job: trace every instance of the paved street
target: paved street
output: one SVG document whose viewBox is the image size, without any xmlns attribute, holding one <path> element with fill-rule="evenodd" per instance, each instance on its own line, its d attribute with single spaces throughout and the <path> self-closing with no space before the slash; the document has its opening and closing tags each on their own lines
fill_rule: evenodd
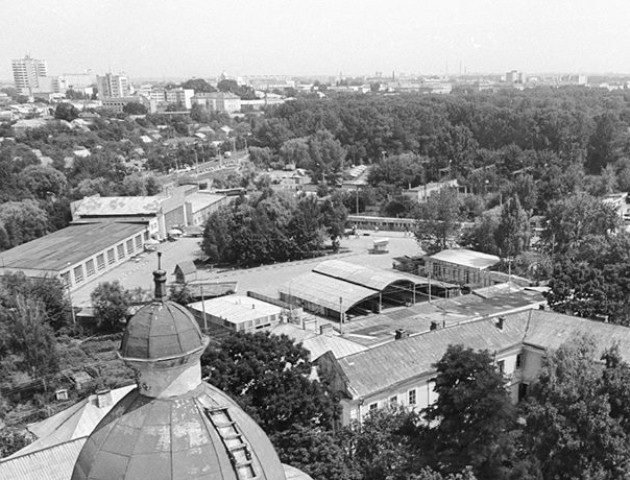
<svg viewBox="0 0 630 480">
<path fill-rule="evenodd" d="M 197 274 L 197 280 L 220 281 L 238 281 L 238 292 L 244 293 L 248 290 L 269 291 L 296 276 L 311 270 L 313 266 L 326 259 L 336 258 L 360 265 L 391 269 L 393 257 L 405 255 L 417 255 L 422 252 L 414 239 L 406 236 L 401 232 L 372 232 L 367 236 L 352 237 L 343 240 L 341 245 L 351 251 L 333 256 L 269 265 L 247 269 L 219 272 L 211 270 L 200 270 Z M 101 282 L 119 280 L 126 289 L 133 289 L 139 287 L 146 289 L 153 289 L 152 273 L 157 267 L 157 252 L 144 252 L 138 261 L 128 261 L 94 280 L 72 293 L 72 298 L 74 306 L 87 307 L 91 306 L 90 293 Z M 168 272 L 168 282 L 174 281 L 173 271 L 178 262 L 195 259 L 200 253 L 199 243 L 201 238 L 182 238 L 175 242 L 166 242 L 159 245 L 158 250 L 162 252 L 162 268 Z M 371 249 L 375 238 L 390 238 L 388 254 L 370 254 L 367 249 Z"/>
</svg>

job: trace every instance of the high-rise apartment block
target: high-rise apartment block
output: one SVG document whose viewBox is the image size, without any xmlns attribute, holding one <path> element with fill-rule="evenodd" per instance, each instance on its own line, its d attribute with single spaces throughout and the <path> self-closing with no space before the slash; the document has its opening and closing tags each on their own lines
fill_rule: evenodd
<svg viewBox="0 0 630 480">
<path fill-rule="evenodd" d="M 47 63 L 43 60 L 34 59 L 27 55 L 24 58 L 12 60 L 12 68 L 14 79 L 16 89 L 25 94 L 30 94 L 34 89 L 38 89 L 40 86 L 40 79 L 48 75 Z"/>
<path fill-rule="evenodd" d="M 103 76 L 97 76 L 97 87 L 100 98 L 117 98 L 126 97 L 130 94 L 127 76 L 123 74 L 116 75 L 111 73 L 108 73 Z"/>
</svg>

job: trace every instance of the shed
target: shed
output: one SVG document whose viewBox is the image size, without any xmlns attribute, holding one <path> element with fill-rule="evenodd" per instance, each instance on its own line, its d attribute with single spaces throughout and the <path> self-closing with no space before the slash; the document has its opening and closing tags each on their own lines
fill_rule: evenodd
<svg viewBox="0 0 630 480">
<path fill-rule="evenodd" d="M 173 273 L 176 278 L 176 283 L 187 283 L 191 281 L 196 280 L 197 274 L 197 269 L 193 261 L 184 261 L 177 264 Z"/>
</svg>

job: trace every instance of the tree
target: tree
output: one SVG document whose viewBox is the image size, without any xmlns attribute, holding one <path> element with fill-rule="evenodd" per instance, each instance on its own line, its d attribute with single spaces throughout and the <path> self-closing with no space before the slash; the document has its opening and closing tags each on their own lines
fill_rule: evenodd
<svg viewBox="0 0 630 480">
<path fill-rule="evenodd" d="M 362 423 L 361 428 L 351 434 L 350 454 L 362 478 L 366 480 L 377 480 L 386 478 L 401 480 L 409 478 L 414 471 L 424 464 L 424 457 L 417 449 L 417 438 L 421 433 L 419 427 L 419 414 L 399 407 L 372 412 Z"/>
<path fill-rule="evenodd" d="M 6 426 L 0 428 L 0 458 L 4 458 L 9 456 L 25 447 L 35 440 L 37 438 L 26 429 L 22 430 L 15 427 Z"/>
<path fill-rule="evenodd" d="M 112 282 L 103 282 L 98 285 L 91 294 L 91 299 L 98 328 L 103 331 L 119 331 L 123 329 L 126 321 L 131 300 L 131 295 L 129 291 L 123 288 L 123 286 L 116 280 Z"/>
<path fill-rule="evenodd" d="M 450 239 L 459 233 L 461 226 L 459 210 L 459 204 L 456 192 L 452 189 L 445 188 L 434 194 L 429 197 L 426 203 L 420 205 L 418 209 L 418 221 L 416 225 L 416 238 L 423 248 L 428 252 L 436 252 L 447 248 Z"/>
<path fill-rule="evenodd" d="M 317 183 L 327 183 L 331 185 L 337 185 L 340 178 L 344 160 L 346 153 L 339 141 L 335 139 L 331 132 L 327 130 L 321 130 L 309 137 L 308 141 L 310 162 L 310 168 L 313 177 L 313 181 Z"/>
<path fill-rule="evenodd" d="M 627 293 L 630 282 L 630 234 L 621 233 L 614 236 L 588 236 L 580 246 L 571 251 L 571 255 L 562 256 L 555 263 L 547 297 L 550 307 L 558 311 L 589 318 L 607 316 L 611 322 L 624 325 L 630 325 L 630 300 Z"/>
<path fill-rule="evenodd" d="M 59 103 L 55 109 L 55 115 L 54 115 L 56 119 L 64 120 L 70 122 L 75 119 L 79 117 L 79 111 L 71 103 L 63 102 Z"/>
<path fill-rule="evenodd" d="M 185 89 L 193 89 L 197 93 L 210 93 L 218 91 L 205 80 L 198 78 L 193 78 L 195 79 L 190 79 L 182 83 L 180 86 Z"/>
<path fill-rule="evenodd" d="M 521 253 L 528 246 L 529 240 L 529 228 L 527 216 L 521 206 L 518 197 L 511 197 L 503 206 L 500 219 L 495 234 L 495 239 L 499 254 L 503 258 L 509 261 Z"/>
<path fill-rule="evenodd" d="M 52 329 L 47 322 L 45 310 L 43 303 L 33 298 L 18 296 L 15 300 L 15 307 L 10 310 L 0 306 L 0 316 L 5 318 L 0 321 L 9 322 L 10 346 L 13 351 L 21 356 L 24 368 L 29 374 L 40 376 L 56 373 L 58 369 L 58 358 L 54 336 Z"/>
<path fill-rule="evenodd" d="M 188 284 L 176 285 L 172 284 L 169 289 L 169 299 L 174 302 L 179 304 L 185 307 L 189 304 L 195 301 L 195 297 L 194 297 L 190 288 Z"/>
<path fill-rule="evenodd" d="M 546 227 L 542 234 L 542 239 L 547 245 L 553 254 L 565 254 L 578 247 L 587 238 L 592 235 L 601 235 L 606 236 L 616 230 L 619 223 L 619 217 L 615 208 L 611 205 L 603 203 L 601 200 L 584 193 L 578 193 L 550 203 L 545 214 L 546 220 Z"/>
<path fill-rule="evenodd" d="M 423 165 L 428 159 L 411 153 L 389 156 L 381 158 L 372 168 L 369 173 L 368 180 L 369 184 L 373 186 L 381 186 L 389 193 L 398 191 L 409 188 L 415 187 L 424 183 L 426 174 Z"/>
<path fill-rule="evenodd" d="M 38 199 L 46 200 L 52 197 L 65 195 L 68 185 L 66 177 L 63 173 L 52 167 L 41 165 L 32 165 L 27 167 L 21 172 L 20 177 L 22 185 Z"/>
<path fill-rule="evenodd" d="M 68 297 L 65 293 L 65 288 L 57 277 L 30 278 L 21 273 L 4 275 L 0 284 L 0 304 L 12 311 L 17 310 L 16 298 L 34 299 L 42 303 L 45 313 L 45 322 L 57 332 L 70 326 L 71 318 L 71 305 Z"/>
<path fill-rule="evenodd" d="M 130 102 L 126 103 L 123 107 L 123 113 L 130 115 L 146 115 L 148 112 L 147 107 L 143 104 L 139 102 Z"/>
<path fill-rule="evenodd" d="M 288 140 L 282 144 L 279 153 L 281 159 L 285 165 L 292 164 L 299 168 L 308 168 L 311 164 L 311 160 L 309 152 L 309 146 L 307 140 L 303 138 L 297 138 Z"/>
<path fill-rule="evenodd" d="M 238 333 L 222 338 L 219 343 L 210 345 L 201 358 L 203 375 L 209 377 L 210 382 L 233 397 L 261 426 L 269 435 L 300 427 L 329 429 L 335 420 L 338 406 L 324 386 L 318 382 L 309 379 L 312 367 L 308 359 L 308 352 L 285 336 L 275 336 L 267 332 L 247 333 Z"/>
<path fill-rule="evenodd" d="M 6 234 L 4 248 L 10 248 L 35 239 L 47 234 L 47 215 L 45 211 L 41 209 L 36 201 L 32 200 L 25 200 L 20 202 L 11 201 L 0 204 L 0 224 Z"/>
<path fill-rule="evenodd" d="M 360 473 L 344 448 L 343 441 L 338 434 L 330 431 L 317 429 L 317 430 L 298 427 L 293 429 L 273 435 L 271 439 L 282 462 L 298 468 L 317 480 L 357 480 L 361 479 Z"/>
<path fill-rule="evenodd" d="M 510 455 L 511 441 L 506 432 L 512 427 L 515 420 L 513 407 L 502 375 L 495 367 L 493 356 L 487 351 L 476 352 L 461 345 L 450 345 L 441 359 L 435 365 L 437 372 L 434 390 L 438 396 L 437 401 L 423 412 L 430 426 L 424 440 L 431 466 L 438 467 L 441 472 L 454 473 L 461 471 L 469 464 L 480 479 L 497 479 L 506 477 L 505 464 Z"/>
<path fill-rule="evenodd" d="M 527 401 L 522 408 L 526 421 L 521 440 L 523 449 L 537 460 L 543 478 L 565 479 L 586 478 L 616 479 L 625 477 L 630 468 L 630 439 L 618 421 L 612 414 L 610 399 L 600 368 L 593 362 L 597 359 L 594 339 L 589 337 L 576 337 L 567 342 L 546 358 L 544 366 L 537 380 L 530 388 Z"/>
</svg>

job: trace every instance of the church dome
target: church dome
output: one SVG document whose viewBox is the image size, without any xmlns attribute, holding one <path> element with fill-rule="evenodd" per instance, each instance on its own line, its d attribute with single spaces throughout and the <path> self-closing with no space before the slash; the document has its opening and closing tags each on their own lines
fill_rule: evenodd
<svg viewBox="0 0 630 480">
<path fill-rule="evenodd" d="M 267 435 L 228 395 L 202 381 L 200 357 L 209 340 L 200 331 L 193 317 L 185 308 L 165 299 L 166 273 L 159 268 L 155 273 L 155 300 L 137 312 L 128 323 L 122 340 L 120 356 L 136 371 L 138 386 L 116 404 L 97 426 L 85 443 L 74 466 L 72 480 L 286 480 L 284 469 Z"/>
<path fill-rule="evenodd" d="M 270 441 L 262 429 L 232 400 L 225 393 L 203 382 L 193 392 L 176 398 L 154 399 L 143 396 L 138 390 L 134 390 L 121 400 L 100 423 L 85 444 L 75 465 L 72 480 L 242 480 L 248 479 L 266 480 L 285 480 L 284 469 Z"/>
<path fill-rule="evenodd" d="M 141 308 L 129 321 L 125 330 L 121 344 L 120 355 L 124 360 L 155 361 L 185 357 L 204 349 L 207 343 L 191 313 L 181 305 L 167 300 L 165 291 L 166 277 L 166 272 L 158 268 L 154 273 L 155 291 L 155 298 L 153 302 Z"/>
<path fill-rule="evenodd" d="M 143 307 L 131 318 L 124 333 L 120 350 L 120 354 L 123 359 L 154 360 L 166 359 L 188 355 L 204 348 L 206 344 L 197 323 L 189 311 L 180 305 L 169 301 L 155 301 Z"/>
</svg>

